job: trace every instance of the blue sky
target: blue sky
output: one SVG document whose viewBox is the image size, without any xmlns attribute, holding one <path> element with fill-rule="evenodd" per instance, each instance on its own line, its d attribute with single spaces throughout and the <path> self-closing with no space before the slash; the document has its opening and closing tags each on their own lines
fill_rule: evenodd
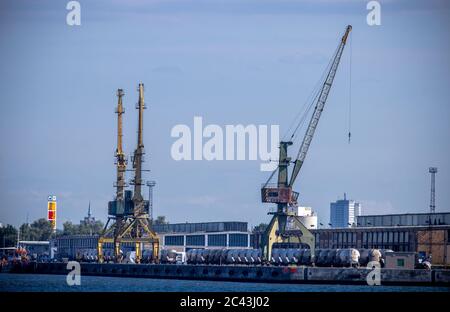
<svg viewBox="0 0 450 312">
<path fill-rule="evenodd" d="M 316 209 L 322 222 L 328 222 L 330 202 L 344 195 L 363 202 L 363 214 L 418 212 L 427 212 L 429 203 L 429 166 L 437 166 L 437 211 L 449 211 L 450 201 L 450 141 L 449 74 L 450 66 L 450 46 L 448 38 L 450 4 L 445 1 L 381 1 L 381 26 L 367 26 L 366 1 L 314 1 L 276 0 L 186 1 L 81 1 L 81 26 L 70 27 L 66 23 L 66 1 L 17 1 L 0 1 L 0 80 L 1 102 L 0 127 L 0 186 L 1 192 L 0 223 L 24 223 L 28 212 L 30 221 L 45 216 L 47 194 L 58 195 L 58 225 L 67 220 L 78 222 L 86 213 L 89 200 L 95 217 L 106 221 L 107 201 L 113 198 L 116 88 L 125 90 L 124 138 L 126 153 L 132 153 L 136 140 L 136 121 L 137 83 L 144 82 L 146 102 L 144 140 L 149 178 L 157 181 L 155 192 L 155 215 L 166 215 L 170 222 L 233 220 L 247 221 L 252 225 L 269 221 L 268 207 L 260 203 L 259 188 L 269 175 L 259 170 L 259 161 L 173 161 L 169 153 L 173 141 L 169 131 L 177 124 L 193 125 L 193 116 L 202 116 L 205 124 L 279 124 L 283 134 L 322 74 L 347 24 L 352 24 L 352 143 L 347 144 L 349 89 L 349 66 L 350 44 L 346 47 L 338 73 L 305 163 L 296 184 L 301 203 Z M 291 151 L 293 157 L 299 146 L 295 145 Z"/>
</svg>

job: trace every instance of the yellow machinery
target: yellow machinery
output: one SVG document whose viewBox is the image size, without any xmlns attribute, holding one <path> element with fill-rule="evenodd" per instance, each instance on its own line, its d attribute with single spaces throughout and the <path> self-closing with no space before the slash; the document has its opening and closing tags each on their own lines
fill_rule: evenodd
<svg viewBox="0 0 450 312">
<path fill-rule="evenodd" d="M 138 263 L 142 260 L 143 249 L 145 245 L 151 245 L 152 255 L 152 260 L 156 261 L 158 257 L 159 247 L 159 239 L 155 232 L 151 229 L 151 221 L 149 217 L 149 201 L 143 199 L 141 189 L 143 184 L 142 173 L 142 165 L 144 152 L 143 135 L 143 111 L 145 107 L 144 102 L 144 86 L 141 82 L 139 85 L 139 100 L 137 108 L 139 112 L 138 119 L 138 134 L 137 147 L 134 153 L 133 161 L 134 177 L 132 183 L 134 186 L 134 194 L 132 197 L 132 191 L 125 190 L 126 185 L 125 176 L 127 161 L 122 148 L 122 116 L 124 112 L 122 101 L 123 92 L 120 88 L 117 93 L 118 99 L 118 104 L 116 112 L 118 115 L 116 162 L 117 167 L 116 196 L 115 200 L 109 202 L 108 207 L 109 218 L 99 239 L 97 247 L 99 262 L 103 262 L 103 245 L 106 243 L 113 244 L 114 250 L 115 261 L 120 262 L 123 257 L 120 247 L 122 243 L 131 243 L 135 245 L 136 261 Z M 112 221 L 111 227 L 108 224 Z"/>
</svg>

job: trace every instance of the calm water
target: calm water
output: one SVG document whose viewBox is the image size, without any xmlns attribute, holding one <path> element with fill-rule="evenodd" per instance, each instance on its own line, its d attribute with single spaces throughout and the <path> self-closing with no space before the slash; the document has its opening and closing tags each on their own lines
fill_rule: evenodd
<svg viewBox="0 0 450 312">
<path fill-rule="evenodd" d="M 450 288 L 444 287 L 398 286 L 380 286 L 330 285 L 310 285 L 288 284 L 243 283 L 233 282 L 174 280 L 138 278 L 129 278 L 107 277 L 81 276 L 81 286 L 68 286 L 66 282 L 66 276 L 60 275 L 16 274 L 10 274 L 2 273 L 0 276 L 0 292 L 31 291 L 98 291 L 105 292 L 162 291 L 166 292 L 199 291 L 205 291 L 244 292 L 248 291 L 257 292 L 278 292 L 282 291 L 293 292 L 309 292 L 313 291 L 318 292 L 328 291 L 333 292 L 353 291 L 358 292 L 401 292 L 408 291 L 417 292 L 432 291 L 449 292 Z"/>
</svg>

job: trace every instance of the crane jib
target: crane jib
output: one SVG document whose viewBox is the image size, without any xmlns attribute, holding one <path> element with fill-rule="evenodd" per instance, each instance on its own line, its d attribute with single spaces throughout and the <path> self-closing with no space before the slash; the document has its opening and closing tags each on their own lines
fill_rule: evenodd
<svg viewBox="0 0 450 312">
<path fill-rule="evenodd" d="M 289 183 L 289 187 L 292 187 L 297 177 L 303 163 L 305 159 L 311 142 L 315 132 L 316 128 L 327 99 L 330 90 L 336 74 L 337 70 L 346 41 L 352 26 L 348 26 L 346 32 L 341 41 L 338 49 L 335 55 L 329 72 L 321 90 L 318 98 L 317 103 L 309 124 L 304 138 L 295 161 L 294 166 Z"/>
</svg>

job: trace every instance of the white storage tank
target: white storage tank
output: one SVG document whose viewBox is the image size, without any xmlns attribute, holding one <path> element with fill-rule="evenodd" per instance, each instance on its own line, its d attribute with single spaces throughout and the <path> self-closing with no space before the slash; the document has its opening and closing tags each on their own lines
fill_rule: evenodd
<svg viewBox="0 0 450 312">
<path fill-rule="evenodd" d="M 298 218 L 307 229 L 317 229 L 318 220 L 317 215 L 313 214 L 314 215 L 303 216 L 299 216 Z"/>
<path fill-rule="evenodd" d="M 358 250 L 353 248 L 349 248 L 347 249 L 342 249 L 339 254 L 340 261 L 340 265 L 345 267 L 350 266 L 356 266 L 359 264 L 359 260 L 360 254 Z"/>
<path fill-rule="evenodd" d="M 381 250 L 375 249 L 371 249 L 369 252 L 369 262 L 372 261 L 381 262 L 382 255 L 380 251 Z"/>
</svg>

